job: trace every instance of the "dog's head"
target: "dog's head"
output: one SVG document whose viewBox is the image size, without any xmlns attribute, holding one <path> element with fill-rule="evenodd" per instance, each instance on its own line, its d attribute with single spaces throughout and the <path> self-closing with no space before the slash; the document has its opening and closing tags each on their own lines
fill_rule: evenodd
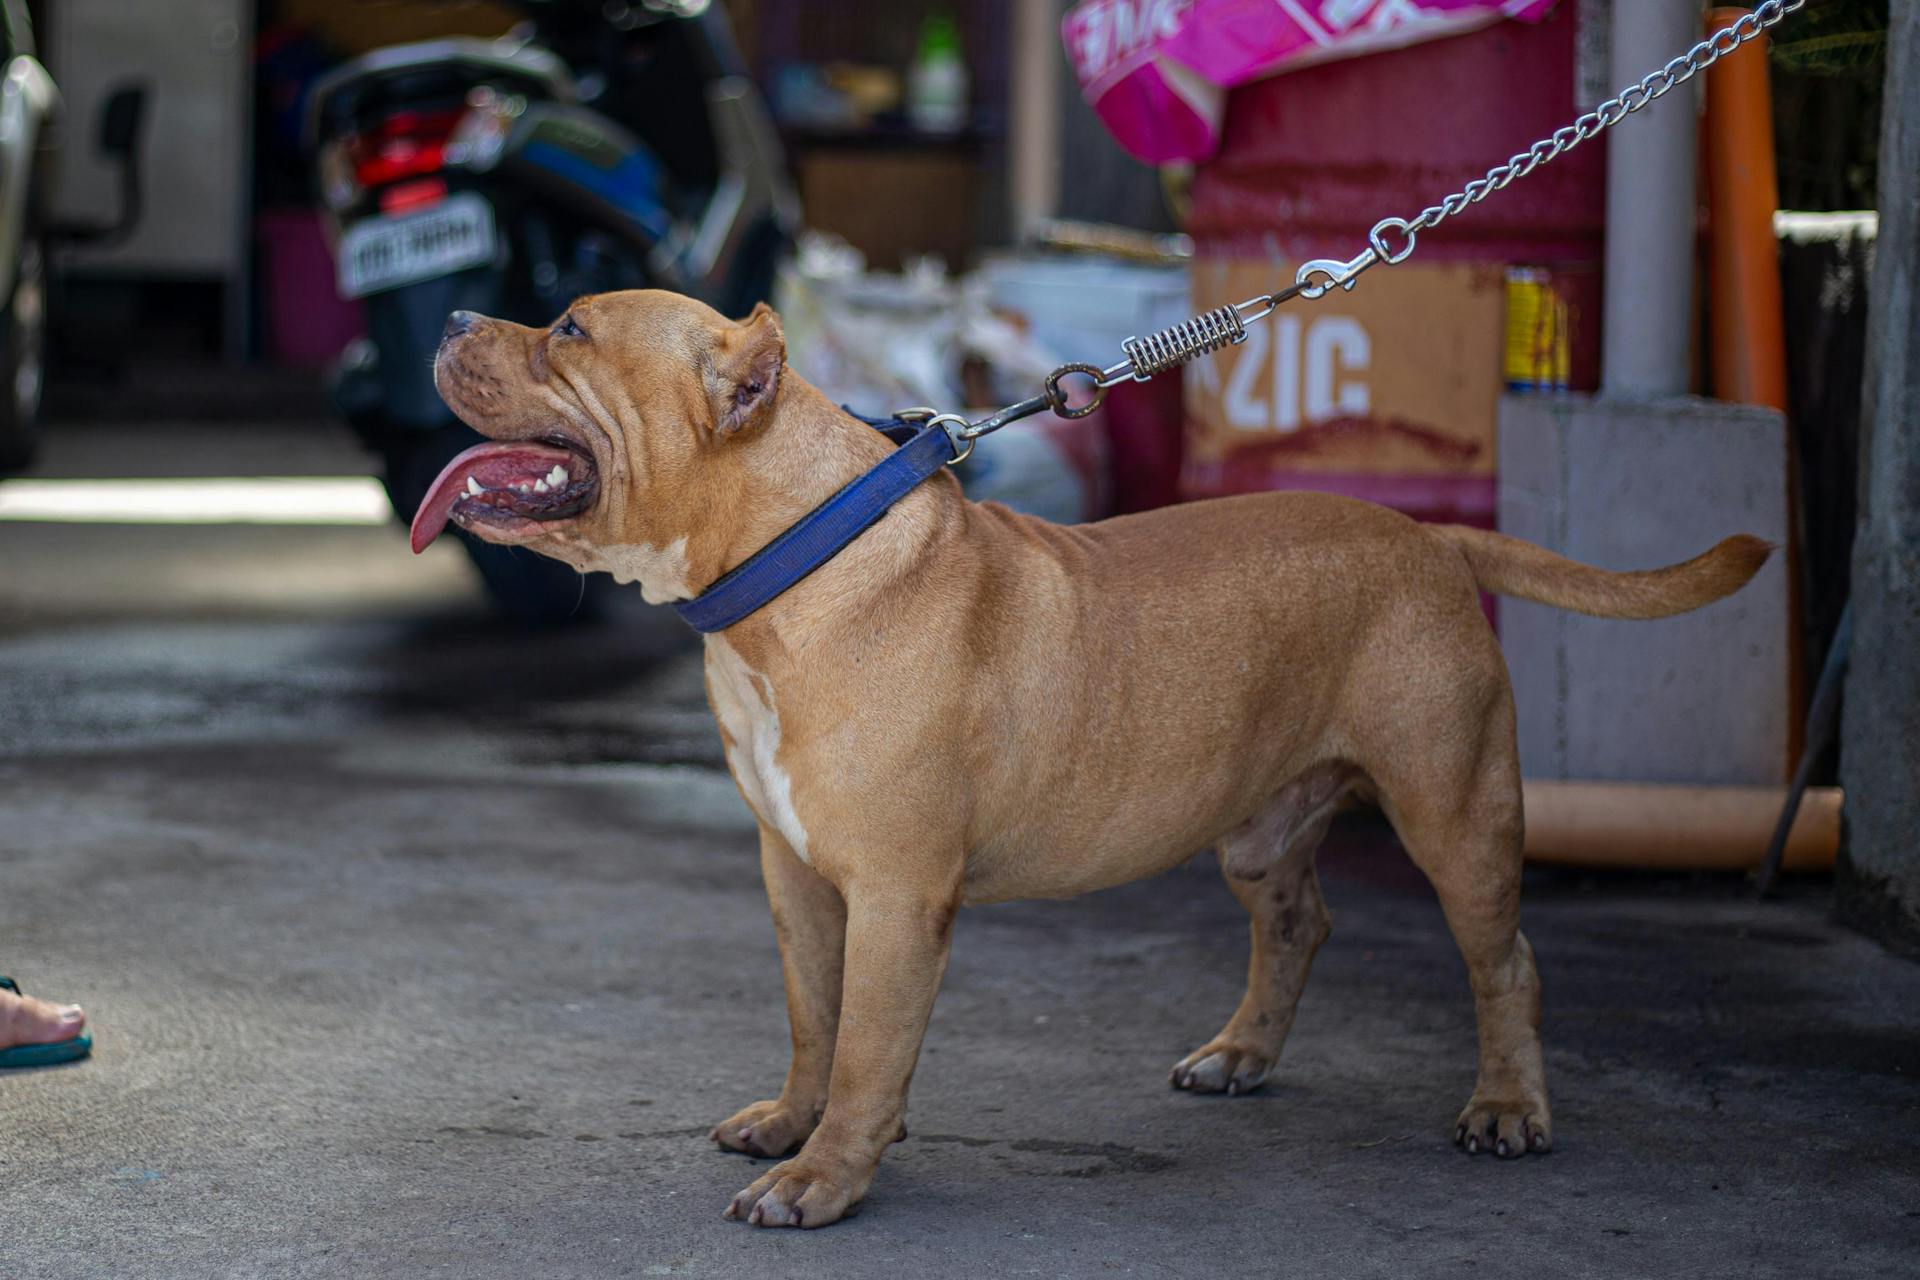
<svg viewBox="0 0 1920 1280">
<path fill-rule="evenodd" d="M 763 428 L 781 391 L 786 346 L 777 316 L 763 304 L 738 323 L 681 295 L 647 289 L 580 298 L 554 324 L 537 329 L 461 311 L 450 317 L 435 362 L 435 388 L 459 417 L 490 440 L 454 458 L 435 481 L 412 522 L 412 546 L 421 551 L 452 521 L 470 533 L 496 543 L 523 545 L 589 571 L 605 569 L 624 581 L 638 581 L 649 600 L 689 596 L 689 540 L 699 536 L 714 508 L 734 506 L 748 496 L 737 444 Z"/>
</svg>

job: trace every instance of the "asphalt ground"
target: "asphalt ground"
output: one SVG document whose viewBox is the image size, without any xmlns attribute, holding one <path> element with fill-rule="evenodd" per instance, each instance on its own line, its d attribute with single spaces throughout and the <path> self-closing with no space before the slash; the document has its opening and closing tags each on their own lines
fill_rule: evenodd
<svg viewBox="0 0 1920 1280">
<path fill-rule="evenodd" d="M 778 962 L 752 840 L 701 698 L 697 649 L 672 618 L 628 600 L 604 623 L 534 636 L 494 621 L 452 546 L 410 558 L 401 529 L 0 523 L 0 969 L 90 1012 L 98 1047 L 89 1062 L 0 1076 L 0 1276 L 1380 1276 L 1910 1276 L 1920 1270 L 1920 968 L 1829 922 L 1826 880 L 1793 880 L 1783 900 L 1757 905 L 1740 877 L 1529 872 L 1524 920 L 1542 971 L 1555 1152 L 1510 1162 L 1459 1154 L 1447 1139 L 1474 1077 L 1472 1003 L 1432 894 L 1382 828 L 1362 821 L 1339 828 L 1320 861 L 1335 921 L 1274 1080 L 1250 1097 L 1195 1097 L 1168 1089 L 1167 1068 L 1226 1020 L 1245 977 L 1245 922 L 1204 853 L 1165 877 L 1073 901 L 968 910 L 914 1086 L 908 1126 L 857 1216 L 817 1233 L 755 1231 L 719 1214 L 764 1165 L 707 1143 L 711 1124 L 778 1088 L 787 1049 Z M 47 474 L 328 474 L 364 465 L 345 442 L 308 426 L 90 425 L 56 435 Z"/>
</svg>

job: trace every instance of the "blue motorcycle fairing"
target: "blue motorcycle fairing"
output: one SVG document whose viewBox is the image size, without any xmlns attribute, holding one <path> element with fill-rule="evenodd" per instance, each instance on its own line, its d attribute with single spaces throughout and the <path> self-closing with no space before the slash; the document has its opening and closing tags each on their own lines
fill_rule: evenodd
<svg viewBox="0 0 1920 1280">
<path fill-rule="evenodd" d="M 675 220 L 666 200 L 664 171 L 653 153 L 631 133 L 587 108 L 544 102 L 529 105 L 515 126 L 508 143 L 491 168 L 542 188 L 564 201 L 611 215 L 613 221 L 627 223 L 650 248 L 670 235 Z"/>
<path fill-rule="evenodd" d="M 630 152 L 609 168 L 600 167 L 584 157 L 543 141 L 532 141 L 518 153 L 522 162 L 545 170 L 588 191 L 638 224 L 651 241 L 664 240 L 671 230 L 671 217 L 659 200 L 659 168 L 650 155 L 641 151 Z"/>
</svg>

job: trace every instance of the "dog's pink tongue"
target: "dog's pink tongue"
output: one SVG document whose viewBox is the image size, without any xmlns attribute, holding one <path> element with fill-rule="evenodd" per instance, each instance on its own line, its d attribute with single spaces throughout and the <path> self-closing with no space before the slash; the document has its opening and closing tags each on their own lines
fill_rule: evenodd
<svg viewBox="0 0 1920 1280">
<path fill-rule="evenodd" d="M 467 494 L 469 477 L 484 488 L 499 488 L 518 478 L 532 479 L 545 473 L 553 464 L 570 465 L 574 459 L 564 449 L 528 442 L 484 442 L 463 452 L 449 462 L 430 487 L 412 521 L 410 539 L 413 552 L 419 554 L 438 537 L 447 524 L 453 507 Z"/>
</svg>

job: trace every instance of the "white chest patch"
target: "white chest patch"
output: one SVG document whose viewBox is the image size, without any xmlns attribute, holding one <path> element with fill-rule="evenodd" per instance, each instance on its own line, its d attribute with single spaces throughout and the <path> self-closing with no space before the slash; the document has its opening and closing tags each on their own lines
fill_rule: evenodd
<svg viewBox="0 0 1920 1280">
<path fill-rule="evenodd" d="M 716 711 L 726 735 L 728 764 L 756 816 L 782 834 L 803 862 L 808 860 L 808 835 L 793 805 L 791 779 L 776 759 L 781 740 L 780 724 L 770 682 L 749 667 L 724 638 L 712 634 L 706 639 L 707 665 Z"/>
<path fill-rule="evenodd" d="M 642 596 L 648 603 L 660 604 L 691 598 L 692 592 L 688 582 L 687 537 L 683 535 L 664 548 L 656 548 L 648 544 L 630 544 L 607 548 L 601 552 L 602 567 L 622 584 L 639 583 Z"/>
</svg>

